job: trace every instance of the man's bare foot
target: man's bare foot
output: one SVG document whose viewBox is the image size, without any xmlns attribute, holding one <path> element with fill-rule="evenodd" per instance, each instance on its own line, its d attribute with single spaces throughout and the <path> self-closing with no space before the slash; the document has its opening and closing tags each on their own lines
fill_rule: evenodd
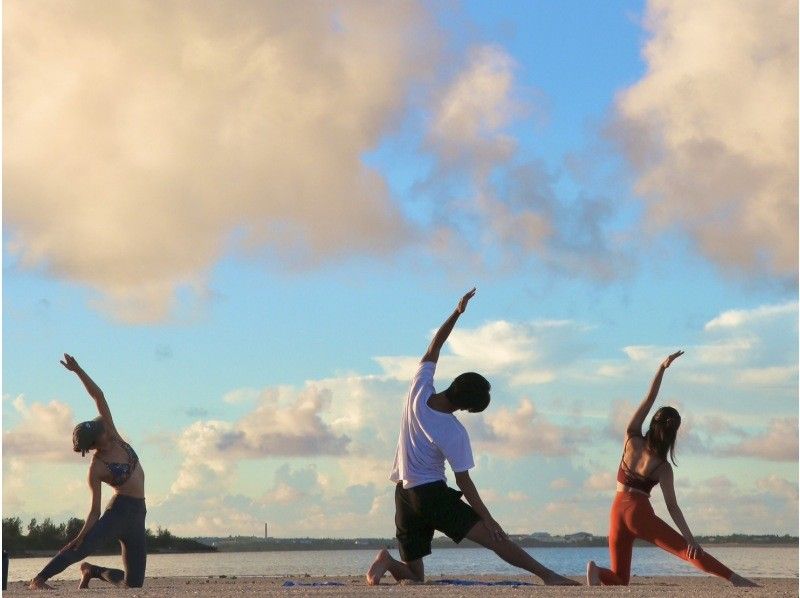
<svg viewBox="0 0 800 598">
<path fill-rule="evenodd" d="M 32 579 L 29 584 L 29 589 L 33 590 L 46 589 L 51 590 L 56 589 L 49 585 L 42 580 L 37 577 Z"/>
<path fill-rule="evenodd" d="M 89 587 L 89 582 L 92 577 L 91 572 L 92 566 L 88 562 L 84 562 L 80 564 L 81 578 L 79 585 L 79 589 L 85 589 Z"/>
<path fill-rule="evenodd" d="M 599 569 L 594 561 L 590 560 L 587 564 L 586 572 L 587 586 L 597 586 L 601 585 Z"/>
<path fill-rule="evenodd" d="M 380 584 L 381 579 L 388 569 L 391 557 L 387 549 L 381 549 L 376 556 L 366 575 L 366 580 L 368 585 L 376 585 Z"/>
<path fill-rule="evenodd" d="M 554 572 L 551 572 L 542 578 L 545 585 L 566 586 L 579 586 L 582 585 L 578 582 L 568 578 L 560 575 Z"/>
<path fill-rule="evenodd" d="M 733 573 L 730 579 L 730 581 L 734 587 L 761 587 L 756 583 L 735 573 Z"/>
</svg>

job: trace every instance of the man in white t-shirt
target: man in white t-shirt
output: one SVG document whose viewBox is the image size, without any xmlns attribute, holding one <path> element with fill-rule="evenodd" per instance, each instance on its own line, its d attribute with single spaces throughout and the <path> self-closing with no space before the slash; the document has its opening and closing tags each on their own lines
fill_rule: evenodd
<svg viewBox="0 0 800 598">
<path fill-rule="evenodd" d="M 394 559 L 387 550 L 381 550 L 366 575 L 368 584 L 376 586 L 387 571 L 398 581 L 405 580 L 424 581 L 423 557 L 431 553 L 431 543 L 435 530 L 439 530 L 458 543 L 465 537 L 492 550 L 507 562 L 537 575 L 548 585 L 581 585 L 547 569 L 507 537 L 501 526 L 495 521 L 482 501 L 468 471 L 474 464 L 469 437 L 465 428 L 453 414 L 457 410 L 481 413 L 490 403 L 490 384 L 482 375 L 471 372 L 459 375 L 446 390 L 436 393 L 433 378 L 441 348 L 475 292 L 474 288 L 462 297 L 454 311 L 437 332 L 420 363 L 405 403 L 393 469 L 390 478 L 396 484 L 395 497 L 396 511 L 395 520 L 401 560 Z M 449 463 L 454 472 L 459 491 L 446 487 L 445 460 Z"/>
</svg>

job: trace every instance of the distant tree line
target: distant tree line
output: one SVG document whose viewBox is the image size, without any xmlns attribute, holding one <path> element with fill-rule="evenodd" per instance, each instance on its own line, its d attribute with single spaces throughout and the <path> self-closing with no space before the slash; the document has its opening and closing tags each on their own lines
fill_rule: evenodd
<svg viewBox="0 0 800 598">
<path fill-rule="evenodd" d="M 55 552 L 59 550 L 77 535 L 84 525 L 84 520 L 72 517 L 66 523 L 54 524 L 50 518 L 46 518 L 40 522 L 32 518 L 26 527 L 27 534 L 23 532 L 23 523 L 19 517 L 2 518 L 2 547 L 12 556 L 22 556 L 34 552 Z M 217 551 L 215 548 L 194 540 L 175 536 L 167 529 L 158 527 L 155 533 L 150 529 L 146 530 L 148 553 L 164 552 L 206 552 Z M 117 554 L 120 550 L 119 541 L 110 540 L 97 551 L 101 554 Z"/>
</svg>

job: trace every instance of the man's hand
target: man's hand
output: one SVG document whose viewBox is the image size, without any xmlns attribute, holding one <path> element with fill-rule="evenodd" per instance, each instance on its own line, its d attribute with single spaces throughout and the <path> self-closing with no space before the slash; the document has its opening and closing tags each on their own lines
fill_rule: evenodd
<svg viewBox="0 0 800 598">
<path fill-rule="evenodd" d="M 468 303 L 470 299 L 474 296 L 476 292 L 476 288 L 473 288 L 464 295 L 460 300 L 458 304 L 456 309 L 459 314 L 463 314 L 465 311 Z"/>
<path fill-rule="evenodd" d="M 502 528 L 498 522 L 490 518 L 482 520 L 483 525 L 487 528 L 492 538 L 498 541 L 502 541 L 507 539 L 508 537 L 506 533 Z"/>
<path fill-rule="evenodd" d="M 670 366 L 673 361 L 679 357 L 684 354 L 684 351 L 680 350 L 668 356 L 662 363 L 662 368 L 666 369 Z"/>
<path fill-rule="evenodd" d="M 74 357 L 65 353 L 64 356 L 64 360 L 59 361 L 67 370 L 75 372 L 79 371 L 80 367 L 78 363 Z"/>
</svg>

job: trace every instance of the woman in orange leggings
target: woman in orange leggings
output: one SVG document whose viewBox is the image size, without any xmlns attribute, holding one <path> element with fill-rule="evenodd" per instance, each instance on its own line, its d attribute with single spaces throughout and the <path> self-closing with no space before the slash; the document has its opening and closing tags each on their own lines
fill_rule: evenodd
<svg viewBox="0 0 800 598">
<path fill-rule="evenodd" d="M 659 368 L 647 396 L 641 403 L 628 424 L 622 458 L 617 474 L 617 492 L 610 514 L 609 545 L 611 569 L 598 567 L 593 560 L 587 564 L 587 584 L 592 585 L 628 585 L 630 578 L 631 561 L 634 539 L 641 538 L 690 563 L 702 571 L 722 577 L 736 586 L 754 586 L 758 584 L 736 574 L 703 550 L 695 540 L 677 503 L 675 493 L 672 467 L 667 459 L 668 455 L 674 465 L 674 448 L 677 432 L 681 422 L 679 413 L 673 407 L 662 407 L 654 414 L 647 433 L 642 436 L 642 425 L 657 396 L 664 373 L 671 363 L 684 352 L 679 351 L 666 358 Z M 659 483 L 669 512 L 681 533 L 676 531 L 656 515 L 649 501 L 650 491 Z"/>
</svg>

